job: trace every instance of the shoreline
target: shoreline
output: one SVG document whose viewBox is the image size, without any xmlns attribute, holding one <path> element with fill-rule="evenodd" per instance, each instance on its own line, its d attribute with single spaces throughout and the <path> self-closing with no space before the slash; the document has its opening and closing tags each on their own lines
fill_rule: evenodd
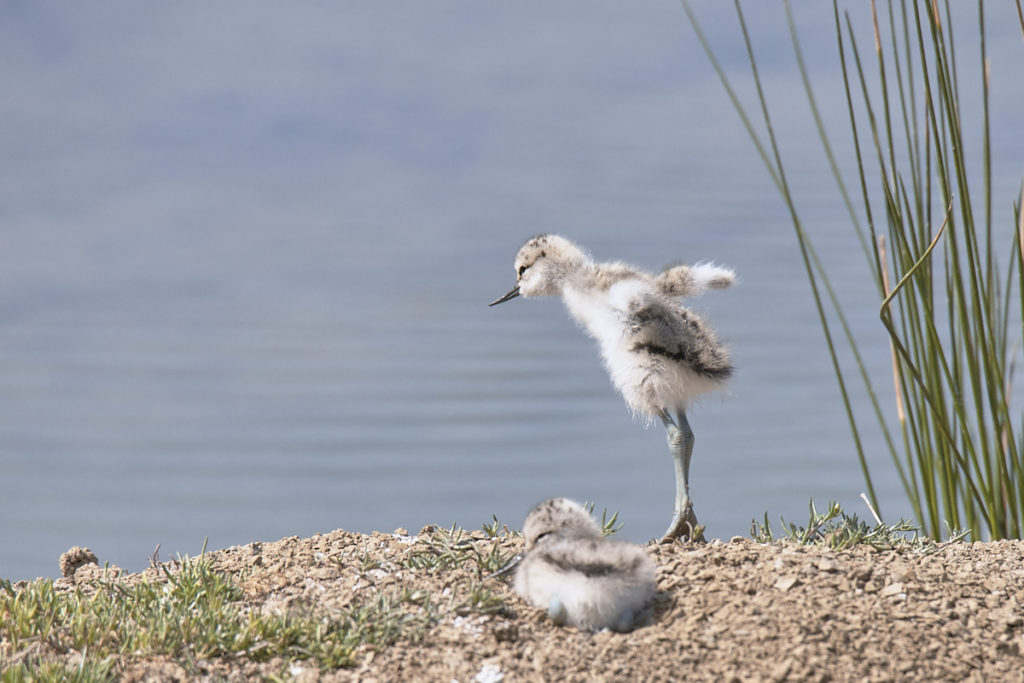
<svg viewBox="0 0 1024 683">
<path fill-rule="evenodd" d="M 1024 658 L 1024 541 L 1004 541 L 948 544 L 929 554 L 910 549 L 875 550 L 863 545 L 843 552 L 785 542 L 763 544 L 741 537 L 704 544 L 646 545 L 659 570 L 652 623 L 625 634 L 559 628 L 543 613 L 525 604 L 504 580 L 481 581 L 490 566 L 519 551 L 523 539 L 504 530 L 468 531 L 427 526 L 414 536 L 405 532 L 364 534 L 342 531 L 215 550 L 195 559 L 236 586 L 239 613 L 336 623 L 363 609 L 366 626 L 395 622 L 394 634 L 351 644 L 351 652 L 326 667 L 300 656 L 303 643 L 272 655 L 255 650 L 202 657 L 184 643 L 178 653 L 141 652 L 109 654 L 110 672 L 125 681 L 243 679 L 274 676 L 305 681 L 408 680 L 480 681 L 589 680 L 1021 680 Z M 168 583 L 188 568 L 173 560 L 135 574 L 113 575 L 88 561 L 68 576 L 51 582 L 55 593 L 68 595 Z M 28 662 L 81 662 L 81 650 L 60 651 L 41 639 L 14 647 L 0 626 L 0 660 L 5 668 Z M 40 581 L 10 583 L 16 594 L 40 585 Z M 101 648 L 94 647 L 85 656 L 100 657 Z"/>
</svg>

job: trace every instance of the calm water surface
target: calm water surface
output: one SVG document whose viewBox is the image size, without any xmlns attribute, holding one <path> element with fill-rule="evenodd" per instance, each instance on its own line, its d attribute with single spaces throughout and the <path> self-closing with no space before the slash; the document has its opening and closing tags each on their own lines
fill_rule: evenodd
<svg viewBox="0 0 1024 683">
<path fill-rule="evenodd" d="M 495 515 L 515 528 L 536 501 L 556 494 L 585 499 L 619 513 L 628 538 L 643 541 L 660 533 L 669 518 L 674 478 L 662 431 L 633 421 L 611 388 L 591 342 L 571 324 L 557 300 L 518 300 L 492 310 L 485 305 L 512 285 L 512 258 L 525 237 L 558 231 L 587 246 L 598 259 L 621 258 L 645 267 L 709 259 L 737 268 L 742 284 L 697 302 L 732 346 L 739 371 L 727 395 L 708 398 L 691 414 L 697 440 L 692 476 L 697 512 L 713 538 L 746 533 L 753 516 L 803 518 L 808 498 L 837 500 L 859 513 L 863 484 L 786 214 L 678 5 L 603 2 L 484 4 L 470 2 L 300 5 L 249 2 L 212 6 L 198 1 L 140 8 L 120 4 L 8 3 L 0 6 L 0 215 L 5 233 L 0 259 L 0 577 L 55 575 L 57 556 L 71 545 L 89 545 L 102 560 L 138 570 L 158 543 L 164 556 L 249 542 L 344 528 L 361 531 L 457 522 L 473 529 Z M 811 135 L 780 11 L 757 8 L 756 31 L 793 182 L 884 391 L 889 360 L 871 285 Z M 823 111 L 837 134 L 844 130 L 827 9 L 800 9 Z M 739 86 L 749 85 L 733 15 L 709 3 L 697 7 Z M 909 514 L 885 454 L 868 438 L 884 515 Z M 998 148 L 1010 193 L 1020 176 L 1021 141 L 1007 138 Z M 996 130 L 1021 110 L 1020 93 L 997 91 Z M 997 84 L 1002 55 L 1019 55 L 1019 35 L 991 36 Z"/>
</svg>

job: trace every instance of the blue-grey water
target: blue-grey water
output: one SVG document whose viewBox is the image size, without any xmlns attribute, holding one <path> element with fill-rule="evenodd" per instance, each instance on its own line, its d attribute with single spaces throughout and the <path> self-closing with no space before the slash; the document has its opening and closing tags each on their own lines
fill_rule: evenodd
<svg viewBox="0 0 1024 683">
<path fill-rule="evenodd" d="M 104 561 L 139 570 L 158 543 L 163 556 L 237 544 L 344 528 L 361 532 L 457 522 L 472 529 L 496 516 L 516 528 L 531 505 L 554 494 L 589 500 L 620 515 L 628 539 L 644 540 L 659 534 L 668 520 L 675 485 L 662 431 L 633 421 L 608 382 L 592 343 L 567 318 L 558 300 L 520 300 L 488 308 L 513 282 L 512 258 L 523 240 L 538 232 L 562 232 L 603 259 L 621 258 L 645 267 L 708 259 L 737 268 L 742 284 L 696 302 L 732 346 L 738 371 L 727 395 L 708 397 L 691 413 L 697 441 L 691 476 L 697 512 L 713 538 L 746 533 L 753 517 L 803 519 L 808 499 L 837 500 L 862 515 L 863 482 L 788 216 L 678 4 L 599 2 L 278 3 L 250 0 L 224 3 L 5 2 L 0 11 L 0 577 L 54 576 L 61 551 L 86 544 Z M 877 319 L 877 299 L 808 117 L 780 6 L 749 8 L 773 111 L 803 215 L 835 277 L 886 405 L 891 407 L 888 347 Z M 1019 39 L 1009 16 L 991 30 L 998 209 L 1006 213 L 1021 174 Z M 823 113 L 846 160 L 850 152 L 828 3 L 798 3 L 797 12 Z M 734 13 L 725 3 L 695 3 L 699 15 L 748 104 L 755 103 Z M 887 454 L 871 431 L 866 441 L 885 517 L 910 514 Z M 854 3 L 863 41 L 871 45 L 863 8 Z M 962 88 L 977 88 L 973 69 L 964 69 Z"/>
</svg>

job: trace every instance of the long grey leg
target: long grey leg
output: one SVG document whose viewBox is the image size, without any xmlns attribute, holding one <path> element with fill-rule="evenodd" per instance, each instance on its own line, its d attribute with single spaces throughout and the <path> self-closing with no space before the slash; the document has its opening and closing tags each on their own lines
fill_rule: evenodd
<svg viewBox="0 0 1024 683">
<path fill-rule="evenodd" d="M 684 411 L 678 411 L 674 419 L 667 412 L 660 415 L 666 428 L 668 445 L 673 457 L 676 477 L 676 494 L 672 521 L 661 540 L 665 542 L 684 537 L 697 542 L 704 542 L 702 530 L 698 524 L 689 494 L 688 478 L 690 461 L 695 439 Z"/>
</svg>

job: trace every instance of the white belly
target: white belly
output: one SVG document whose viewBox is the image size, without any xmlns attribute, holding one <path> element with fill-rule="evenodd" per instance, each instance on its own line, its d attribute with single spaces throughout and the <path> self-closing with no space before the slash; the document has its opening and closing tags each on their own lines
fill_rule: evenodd
<svg viewBox="0 0 1024 683">
<path fill-rule="evenodd" d="M 584 293 L 567 287 L 563 292 L 563 299 L 572 316 L 598 343 L 601 355 L 613 384 L 619 391 L 634 414 L 641 414 L 650 419 L 666 411 L 685 410 L 695 398 L 719 387 L 720 382 L 692 371 L 685 362 L 651 354 L 642 350 L 635 350 L 636 341 L 628 322 L 629 303 L 638 297 L 655 296 L 642 281 L 626 280 L 613 285 L 607 293 Z"/>
</svg>

